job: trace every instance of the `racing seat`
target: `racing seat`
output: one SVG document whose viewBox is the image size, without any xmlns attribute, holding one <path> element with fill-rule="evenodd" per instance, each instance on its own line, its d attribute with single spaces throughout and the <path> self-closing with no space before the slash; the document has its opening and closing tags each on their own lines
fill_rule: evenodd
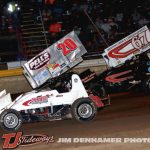
<svg viewBox="0 0 150 150">
<path fill-rule="evenodd" d="M 62 75 L 60 76 L 62 77 L 59 77 L 58 81 L 55 85 L 55 88 L 59 93 L 68 92 L 72 89 L 72 83 L 71 76 L 72 78 L 72 73 L 66 73 Z"/>
</svg>

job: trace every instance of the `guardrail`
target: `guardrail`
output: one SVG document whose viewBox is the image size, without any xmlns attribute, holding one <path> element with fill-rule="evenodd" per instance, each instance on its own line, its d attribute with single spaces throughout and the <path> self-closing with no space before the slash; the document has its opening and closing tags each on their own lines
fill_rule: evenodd
<svg viewBox="0 0 150 150">
<path fill-rule="evenodd" d="M 13 76 L 18 76 L 24 74 L 22 72 L 22 68 L 16 68 L 16 69 L 2 70 L 0 72 L 0 77 L 4 77 Z"/>
</svg>

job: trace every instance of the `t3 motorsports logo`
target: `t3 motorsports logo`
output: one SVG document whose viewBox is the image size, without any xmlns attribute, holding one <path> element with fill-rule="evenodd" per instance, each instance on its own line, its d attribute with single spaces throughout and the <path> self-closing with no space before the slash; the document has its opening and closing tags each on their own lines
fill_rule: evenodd
<svg viewBox="0 0 150 150">
<path fill-rule="evenodd" d="M 13 133 L 3 134 L 2 139 L 4 139 L 3 145 L 2 148 L 5 149 L 14 149 L 18 147 L 19 146 L 27 146 L 35 144 L 43 143 L 44 142 L 48 144 L 49 143 L 54 143 L 54 138 L 53 136 L 49 136 L 41 134 L 35 134 L 27 135 L 23 135 L 23 133 L 21 132 L 16 132 L 18 133 Z"/>
</svg>

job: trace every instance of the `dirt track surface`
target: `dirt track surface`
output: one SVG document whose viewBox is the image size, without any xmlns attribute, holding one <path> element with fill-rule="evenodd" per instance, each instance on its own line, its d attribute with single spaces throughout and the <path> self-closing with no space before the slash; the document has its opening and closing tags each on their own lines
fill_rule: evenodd
<svg viewBox="0 0 150 150">
<path fill-rule="evenodd" d="M 21 146 L 16 149 L 19 150 L 56 150 L 54 149 L 63 150 L 92 150 L 90 149 L 97 150 L 142 150 L 140 149 L 146 150 L 150 150 L 150 143 L 126 143 L 122 142 L 118 143 L 98 143 L 94 144 L 84 143 L 58 143 L 58 138 L 62 138 L 62 137 L 74 139 L 75 138 L 107 138 L 105 137 L 112 138 L 120 138 L 122 141 L 125 138 L 139 138 L 137 137 L 146 138 L 150 138 L 150 96 L 146 96 L 141 93 L 122 93 L 124 94 L 111 95 L 111 106 L 107 107 L 103 109 L 98 113 L 97 117 L 94 121 L 84 124 L 79 123 L 73 120 L 68 120 L 48 122 L 30 123 L 24 124 L 21 129 L 24 133 L 24 135 L 31 134 L 45 134 L 50 136 L 54 136 L 55 142 L 47 144 L 45 143 L 38 144 L 25 147 Z M 2 138 L 2 133 L 1 131 L 0 136 Z"/>
</svg>

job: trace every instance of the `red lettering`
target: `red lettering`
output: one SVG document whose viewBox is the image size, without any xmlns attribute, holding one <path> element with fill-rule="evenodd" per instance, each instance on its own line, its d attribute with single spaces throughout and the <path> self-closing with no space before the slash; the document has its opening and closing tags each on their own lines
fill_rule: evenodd
<svg viewBox="0 0 150 150">
<path fill-rule="evenodd" d="M 135 48 L 134 48 L 128 51 L 124 52 L 120 52 L 124 47 L 131 43 L 131 40 L 128 41 L 115 48 L 108 52 L 108 56 L 112 58 L 124 58 L 128 56 L 136 51 L 138 50 Z"/>
<path fill-rule="evenodd" d="M 110 75 L 105 78 L 106 81 L 115 83 L 120 82 L 133 78 L 133 76 L 129 73 L 133 72 L 131 70 L 127 70 L 127 71 L 122 72 Z M 123 75 L 127 75 L 123 77 L 122 78 Z"/>
<path fill-rule="evenodd" d="M 19 133 L 11 133 L 5 134 L 1 137 L 5 139 L 4 141 L 3 148 L 4 149 L 8 148 L 12 149 L 17 147 L 18 145 L 19 140 L 22 135 L 22 132 L 17 132 Z M 11 143 L 11 139 L 15 139 L 13 143 Z"/>
</svg>

